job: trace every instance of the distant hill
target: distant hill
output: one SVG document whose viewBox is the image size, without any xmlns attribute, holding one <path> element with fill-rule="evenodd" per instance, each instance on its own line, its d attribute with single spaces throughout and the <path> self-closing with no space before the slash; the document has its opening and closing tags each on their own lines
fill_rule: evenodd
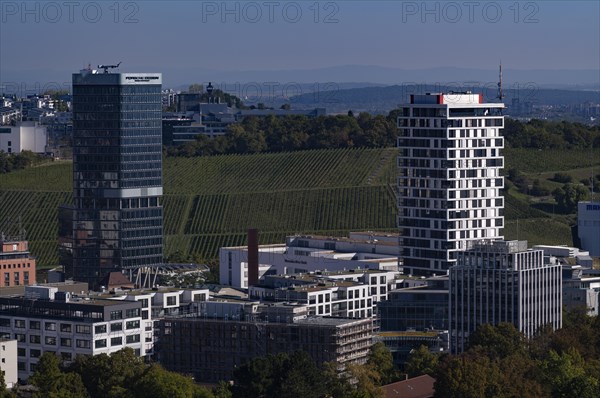
<svg viewBox="0 0 600 398">
<path fill-rule="evenodd" d="M 450 85 L 412 84 L 381 87 L 370 87 L 347 89 L 341 89 L 304 94 L 290 98 L 289 102 L 295 107 L 302 108 L 325 107 L 329 111 L 338 108 L 347 109 L 355 109 L 369 111 L 388 111 L 396 108 L 399 104 L 408 102 L 411 94 L 424 94 L 428 92 L 469 91 L 483 94 L 484 101 L 496 102 L 497 89 L 495 85 L 483 85 L 475 83 L 457 84 Z M 600 101 L 600 91 L 582 91 L 541 88 L 533 83 L 529 83 L 520 87 L 504 89 L 504 103 L 510 105 L 515 97 L 521 102 L 531 102 L 535 104 L 552 105 L 567 105 Z"/>
</svg>

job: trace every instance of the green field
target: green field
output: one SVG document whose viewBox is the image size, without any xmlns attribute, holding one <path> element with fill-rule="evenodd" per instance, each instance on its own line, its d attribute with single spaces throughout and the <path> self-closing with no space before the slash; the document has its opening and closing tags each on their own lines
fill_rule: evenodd
<svg viewBox="0 0 600 398">
<path fill-rule="evenodd" d="M 261 243 L 282 242 L 286 235 L 297 233 L 318 233 L 328 235 L 345 235 L 351 230 L 371 230 L 394 231 L 396 215 L 395 198 L 392 187 L 395 183 L 396 149 L 356 149 L 320 150 L 252 155 L 231 155 L 191 158 L 167 158 L 164 165 L 165 251 L 167 257 L 179 252 L 183 257 L 193 254 L 199 259 L 215 259 L 219 246 L 244 245 L 247 228 L 259 228 Z M 71 165 L 68 161 L 35 167 L 0 176 L 0 230 L 8 225 L 21 225 L 30 241 L 31 251 L 38 259 L 41 268 L 57 265 L 56 241 L 57 221 L 57 205 L 71 202 Z M 527 239 L 531 243 L 572 244 L 569 222 L 572 218 L 544 212 L 531 206 L 531 198 L 511 189 L 506 196 L 506 220 L 505 237 L 509 239 Z M 600 164 L 600 151 L 590 165 L 590 151 L 545 151 L 506 149 L 506 168 L 517 167 L 524 173 L 549 175 L 555 171 L 567 171 L 576 175 L 586 168 Z"/>
</svg>

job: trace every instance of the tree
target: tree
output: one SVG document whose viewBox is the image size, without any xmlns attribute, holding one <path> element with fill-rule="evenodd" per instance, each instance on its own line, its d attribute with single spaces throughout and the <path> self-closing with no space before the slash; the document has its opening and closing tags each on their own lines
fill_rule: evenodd
<svg viewBox="0 0 600 398">
<path fill-rule="evenodd" d="M 45 352 L 39 359 L 35 372 L 29 379 L 30 383 L 39 389 L 34 395 L 35 398 L 80 398 L 89 396 L 79 374 L 73 373 L 63 373 L 60 368 L 61 361 L 56 354 L 49 352 Z"/>
<path fill-rule="evenodd" d="M 574 213 L 577 209 L 578 202 L 588 200 L 589 198 L 589 190 L 585 186 L 572 184 L 565 184 L 562 188 L 558 188 L 553 191 L 554 197 L 558 205 L 559 210 L 565 213 L 569 214 Z"/>
<path fill-rule="evenodd" d="M 480 325 L 469 337 L 469 348 L 480 347 L 491 359 L 502 358 L 515 354 L 524 355 L 526 352 L 525 336 L 515 328 L 513 324 L 509 323 L 501 323 L 496 326 L 485 324 Z"/>
<path fill-rule="evenodd" d="M 409 377 L 413 377 L 425 374 L 433 375 L 438 364 L 439 356 L 430 352 L 429 348 L 422 344 L 418 349 L 412 350 L 405 367 L 406 372 L 408 373 Z"/>
<path fill-rule="evenodd" d="M 189 398 L 212 397 L 212 394 L 207 390 L 195 385 L 192 379 L 174 372 L 167 371 L 158 364 L 153 364 L 146 368 L 143 374 L 134 384 L 132 390 L 137 398 L 144 398 L 148 397 L 159 398 Z"/>
<path fill-rule="evenodd" d="M 135 355 L 134 351 L 130 348 L 125 348 L 110 355 L 102 354 L 89 357 L 87 356 L 77 356 L 75 360 L 68 369 L 81 375 L 82 381 L 92 398 L 109 397 L 125 397 L 128 387 L 132 385 L 136 379 L 142 375 L 145 369 L 143 359 Z"/>
<path fill-rule="evenodd" d="M 435 393 L 434 397 L 455 398 L 498 397 L 502 386 L 502 375 L 500 370 L 497 365 L 486 356 L 473 351 L 468 353 L 464 353 L 459 356 L 447 356 L 441 360 L 435 375 L 436 380 L 435 385 Z"/>
<path fill-rule="evenodd" d="M 585 398 L 595 398 L 600 396 L 600 386 L 598 378 L 586 374 L 584 361 L 578 351 L 571 349 L 567 352 L 560 354 L 553 350 L 550 351 L 549 358 L 542 363 L 545 379 L 551 387 L 553 397 L 562 398 L 572 397 Z"/>
<path fill-rule="evenodd" d="M 382 342 L 377 342 L 372 346 L 367 363 L 367 366 L 369 366 L 379 374 L 381 384 L 383 385 L 391 383 L 397 380 L 399 377 L 398 371 L 394 365 L 392 355 L 388 348 Z"/>
</svg>

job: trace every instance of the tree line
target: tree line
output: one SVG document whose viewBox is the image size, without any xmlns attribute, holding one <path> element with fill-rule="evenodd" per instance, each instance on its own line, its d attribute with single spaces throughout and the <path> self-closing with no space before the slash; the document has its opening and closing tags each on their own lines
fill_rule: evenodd
<svg viewBox="0 0 600 398">
<path fill-rule="evenodd" d="M 346 115 L 331 115 L 312 118 L 297 115 L 280 117 L 270 116 L 262 118 L 253 116 L 247 117 L 240 123 L 230 125 L 225 135 L 210 139 L 203 135 L 198 136 L 196 140 L 177 147 L 165 149 L 168 156 L 203 156 L 219 154 L 238 154 L 332 148 L 368 148 L 395 147 L 398 134 L 397 120 L 400 110 L 395 110 L 386 115 L 372 115 L 363 111 L 355 117 L 351 111 Z M 506 118 L 503 132 L 507 147 L 518 148 L 553 149 L 571 149 L 600 148 L 600 128 L 564 121 L 559 122 L 535 120 L 527 122 Z"/>
<path fill-rule="evenodd" d="M 356 118 L 352 115 L 337 115 L 321 116 L 314 118 L 298 115 L 280 117 L 270 116 L 262 118 L 253 116 L 247 117 L 240 123 L 230 125 L 225 135 L 210 139 L 202 135 L 198 136 L 195 141 L 187 143 L 175 148 L 168 148 L 166 154 L 172 156 L 202 156 L 218 154 L 274 152 L 315 149 L 334 148 L 371 148 L 394 147 L 398 133 L 396 123 L 397 111 L 393 111 L 388 116 L 380 115 L 373 116 L 366 112 L 360 113 Z"/>
<path fill-rule="evenodd" d="M 413 352 L 405 369 L 411 377 L 427 373 L 435 378 L 435 397 L 454 398 L 489 397 L 502 398 L 527 396 L 533 398 L 565 398 L 569 397 L 588 398 L 600 398 L 600 317 L 589 317 L 583 309 L 566 313 L 563 322 L 563 328 L 553 332 L 549 327 L 541 328 L 535 337 L 529 340 L 511 324 L 506 323 L 496 326 L 482 325 L 470 337 L 468 350 L 460 355 L 432 354 L 425 346 Z"/>
<path fill-rule="evenodd" d="M 382 398 L 381 385 L 398 380 L 401 375 L 393 364 L 391 353 L 379 342 L 373 346 L 368 361 L 365 365 L 350 364 L 340 376 L 337 363 L 316 364 L 306 352 L 300 351 L 256 358 L 235 370 L 232 384 L 223 381 L 211 389 L 197 385 L 191 377 L 168 371 L 155 363 L 147 364 L 128 347 L 111 355 L 103 354 L 92 356 L 77 356 L 70 365 L 65 365 L 56 353 L 46 352 L 40 358 L 35 371 L 28 381 L 37 389 L 33 394 L 34 398 L 240 398 L 278 397 L 288 398 Z M 23 397 L 22 387 L 18 386 L 11 391 L 6 389 L 3 377 L 0 373 L 0 398 Z"/>
<path fill-rule="evenodd" d="M 0 151 L 0 174 L 8 173 L 14 171 L 20 170 L 41 162 L 47 158 L 40 155 L 34 153 L 26 150 L 19 153 L 7 153 L 3 151 Z"/>
</svg>

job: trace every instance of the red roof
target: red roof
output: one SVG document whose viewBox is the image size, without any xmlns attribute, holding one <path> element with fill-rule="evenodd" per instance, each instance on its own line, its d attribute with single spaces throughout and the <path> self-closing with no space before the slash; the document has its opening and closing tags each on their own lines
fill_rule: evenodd
<svg viewBox="0 0 600 398">
<path fill-rule="evenodd" d="M 435 379 L 428 375 L 424 375 L 416 377 L 410 379 L 382 386 L 385 398 L 429 398 L 434 396 L 434 387 Z"/>
</svg>

